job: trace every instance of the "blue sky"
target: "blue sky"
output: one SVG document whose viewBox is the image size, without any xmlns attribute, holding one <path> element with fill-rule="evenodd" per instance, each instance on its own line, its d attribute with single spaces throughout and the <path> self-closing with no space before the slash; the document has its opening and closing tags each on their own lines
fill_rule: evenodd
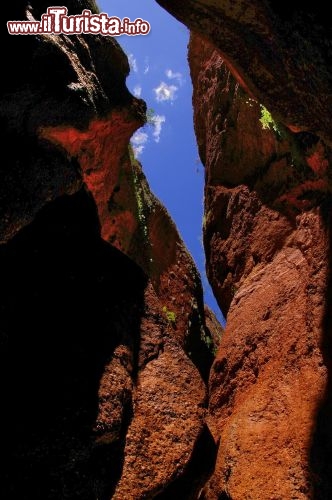
<svg viewBox="0 0 332 500">
<path fill-rule="evenodd" d="M 142 128 L 133 136 L 132 143 L 153 191 L 166 207 L 174 220 L 185 243 L 193 257 L 201 274 L 205 296 L 205 301 L 217 315 L 218 319 L 222 320 L 221 314 L 206 278 L 205 271 L 205 259 L 202 244 L 203 192 L 204 176 L 204 169 L 200 162 L 193 127 L 192 88 L 187 59 L 187 47 L 189 39 L 189 32 L 187 28 L 172 17 L 153 0 L 97 0 L 101 11 L 120 18 L 129 17 L 131 22 L 140 17 L 151 24 L 151 32 L 145 36 L 119 36 L 117 40 L 128 55 L 131 67 L 131 73 L 127 81 L 128 88 L 135 95 L 144 99 L 153 116 L 153 123 Z"/>
</svg>

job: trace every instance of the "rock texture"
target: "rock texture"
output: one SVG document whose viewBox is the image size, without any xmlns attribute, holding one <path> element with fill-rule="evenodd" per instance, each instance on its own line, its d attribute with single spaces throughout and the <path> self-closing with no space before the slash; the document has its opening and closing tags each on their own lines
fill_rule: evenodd
<svg viewBox="0 0 332 500">
<path fill-rule="evenodd" d="M 324 137 L 331 143 L 332 135 L 331 111 L 332 105 L 331 83 L 331 25 L 326 5 L 320 0 L 307 6 L 300 2 L 296 1 L 286 5 L 274 0 L 189 0 L 185 2 L 174 0 L 157 0 L 157 2 L 190 28 L 212 42 L 215 47 L 219 49 L 238 80 L 277 117 L 294 130 L 308 130 Z"/>
<path fill-rule="evenodd" d="M 0 329 L 3 411 L 2 442 L 8 441 L 8 446 L 1 446 L 2 463 L 1 498 L 35 500 L 179 498 L 195 498 L 210 474 L 214 460 L 215 444 L 205 423 L 207 401 L 206 384 L 213 356 L 211 350 L 213 327 L 206 328 L 200 279 L 193 263 L 166 211 L 151 193 L 138 162 L 133 157 L 128 145 L 131 134 L 145 122 L 145 103 L 131 96 L 124 83 L 130 69 L 127 59 L 115 40 L 83 35 L 79 36 L 8 37 L 8 57 L 15 59 L 14 69 L 5 73 L 0 112 L 5 132 L 4 142 L 6 163 L 2 163 L 0 268 L 1 280 Z M 6 19 L 39 18 L 50 3 L 38 0 L 6 5 L 2 12 Z M 93 2 L 67 1 L 69 14 L 79 13 L 86 7 L 95 9 Z"/>
<path fill-rule="evenodd" d="M 96 36 L 88 38 L 83 36 L 11 36 L 6 33 L 6 42 L 10 49 L 5 53 L 10 70 L 4 74 L 3 93 L 0 110 L 2 123 L 7 133 L 4 145 L 7 160 L 3 167 L 0 197 L 1 201 L 1 243 L 11 237 L 25 224 L 31 221 L 36 213 L 45 203 L 65 194 L 77 191 L 82 183 L 78 162 L 39 137 L 38 131 L 42 127 L 73 125 L 83 132 L 94 118 L 103 118 L 116 110 L 122 110 L 123 121 L 127 123 L 127 139 L 143 122 L 146 104 L 133 98 L 124 84 L 129 71 L 129 64 L 123 52 L 114 40 Z M 46 11 L 49 2 L 39 1 L 35 4 L 22 1 L 12 6 L 6 6 L 2 12 L 4 26 L 8 19 L 25 19 L 28 11 L 30 18 L 36 18 Z M 69 2 L 69 15 L 81 12 L 83 2 Z M 86 6 L 92 8 L 91 2 L 86 2 Z M 28 161 L 30 168 L 25 168 Z M 6 187 L 11 184 L 11 191 Z"/>
<path fill-rule="evenodd" d="M 208 276 L 223 311 L 227 316 L 227 324 L 210 377 L 209 426 L 216 443 L 220 443 L 214 473 L 200 498 L 213 499 L 251 500 L 329 498 L 331 494 L 331 414 L 329 373 L 330 365 L 330 293 L 329 272 L 331 197 L 330 150 L 319 137 L 311 133 L 294 133 L 271 117 L 264 121 L 264 108 L 244 91 L 231 74 L 218 50 L 198 35 L 192 35 L 189 56 L 194 89 L 195 126 L 200 154 L 206 168 L 204 237 Z"/>
<path fill-rule="evenodd" d="M 222 333 L 212 315 L 203 306 L 201 285 L 196 269 L 164 207 L 152 195 L 141 168 L 128 146 L 132 133 L 145 123 L 146 104 L 130 95 L 124 83 L 130 69 L 126 58 L 116 41 L 96 36 L 7 36 L 5 56 L 5 68 L 0 106 L 4 149 L 0 188 L 0 273 L 1 277 L 0 334 L 1 393 L 3 405 L 1 498 L 34 500 L 183 499 L 218 500 L 327 499 L 332 497 L 331 310 L 330 230 L 331 208 L 331 38 L 329 19 L 321 2 L 299 11 L 297 3 L 284 9 L 278 1 L 158 1 L 198 33 L 192 36 L 189 57 L 194 87 L 195 126 L 201 158 L 206 167 L 204 238 L 208 275 L 220 305 L 227 317 L 227 329 Z M 2 8 L 3 21 L 39 17 L 50 4 L 45 0 L 20 1 Z M 69 14 L 79 14 L 84 8 L 97 9 L 92 0 L 68 0 Z M 214 347 L 219 345 L 218 354 L 210 373 Z"/>
</svg>

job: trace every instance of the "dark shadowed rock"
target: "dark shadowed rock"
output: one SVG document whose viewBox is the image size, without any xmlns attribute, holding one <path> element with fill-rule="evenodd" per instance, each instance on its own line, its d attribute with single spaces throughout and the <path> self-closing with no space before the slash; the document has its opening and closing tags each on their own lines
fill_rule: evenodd
<svg viewBox="0 0 332 500">
<path fill-rule="evenodd" d="M 1 498 L 35 500 L 143 499 L 166 495 L 196 497 L 211 471 L 216 446 L 205 423 L 207 402 L 206 385 L 212 360 L 210 332 L 205 325 L 201 283 L 197 270 L 166 210 L 151 193 L 139 163 L 135 160 L 129 147 L 130 136 L 145 122 L 145 103 L 129 94 L 125 84 L 129 69 L 127 58 L 115 40 L 97 36 L 7 36 L 8 51 L 4 56 L 15 61 L 4 75 L 0 111 L 4 132 L 4 161 L 1 168 L 1 223 L 0 270 L 1 278 L 0 329 L 2 388 L 5 422 L 2 428 L 2 442 L 9 437 L 9 444 L 1 449 L 4 466 L 1 483 Z M 7 20 L 39 18 L 50 3 L 35 0 L 4 7 L 2 13 Z M 84 8 L 95 9 L 94 2 L 72 1 L 66 3 L 70 14 L 80 13 Z M 200 467 L 200 455 L 207 458 Z"/>
</svg>

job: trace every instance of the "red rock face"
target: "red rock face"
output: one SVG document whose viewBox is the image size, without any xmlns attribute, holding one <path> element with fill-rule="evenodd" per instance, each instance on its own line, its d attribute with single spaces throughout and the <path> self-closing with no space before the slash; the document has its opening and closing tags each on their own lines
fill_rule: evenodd
<svg viewBox="0 0 332 500">
<path fill-rule="evenodd" d="M 121 477 L 115 489 L 114 498 L 143 498 L 147 495 L 155 495 L 164 491 L 168 484 L 186 475 L 191 466 L 193 452 L 204 430 L 204 407 L 206 403 L 205 386 L 190 358 L 194 359 L 203 375 L 207 377 L 212 355 L 202 340 L 211 336 L 210 330 L 205 330 L 199 279 L 195 267 L 183 245 L 167 213 L 151 194 L 137 162 L 132 165 L 128 154 L 124 154 L 135 123 L 125 120 L 121 114 L 112 113 L 107 119 L 92 122 L 87 130 L 82 132 L 71 127 L 41 129 L 41 136 L 65 148 L 70 156 L 77 158 L 83 174 L 83 179 L 96 204 L 101 230 L 101 237 L 132 258 L 150 275 L 151 281 L 144 296 L 145 312 L 140 321 L 137 378 L 133 389 L 133 376 L 123 366 L 133 354 L 122 344 L 117 348 L 101 379 L 99 393 L 99 410 L 96 421 L 96 447 L 108 445 L 118 439 L 117 429 L 124 417 L 123 398 L 133 405 L 133 415 L 126 436 Z M 144 229 L 139 216 L 139 204 L 151 208 L 144 212 Z M 205 430 L 205 442 L 200 447 L 214 453 Z M 204 477 L 204 470 L 200 480 L 187 488 L 188 492 L 197 490 Z M 109 203 L 119 199 L 118 193 L 122 194 L 121 211 Z M 140 188 L 138 201 L 135 189 L 138 182 Z M 133 175 L 141 175 L 141 180 L 132 181 Z M 168 252 L 165 242 L 165 235 L 169 246 Z"/>
<path fill-rule="evenodd" d="M 210 377 L 209 427 L 219 448 L 214 474 L 204 490 L 203 499 L 230 498 L 234 500 L 250 499 L 327 498 L 331 495 L 331 457 L 323 437 L 330 443 L 329 419 L 329 344 L 325 343 L 329 335 L 329 266 L 330 182 L 327 168 L 332 154 L 320 139 L 309 134 L 292 134 L 281 125 L 262 123 L 262 107 L 241 89 L 230 73 L 220 55 L 211 44 L 194 35 L 191 40 L 189 54 L 194 90 L 195 127 L 202 160 L 206 168 L 204 240 L 206 250 L 208 275 L 222 309 L 227 315 L 227 324 Z"/>
<path fill-rule="evenodd" d="M 277 117 L 294 131 L 308 130 L 322 137 L 331 144 L 331 124 L 330 119 L 332 106 L 331 95 L 331 38 L 329 18 L 325 3 L 321 0 L 307 5 L 297 2 L 287 5 L 275 0 L 267 0 L 263 3 L 259 0 L 189 0 L 185 2 L 174 0 L 157 0 L 157 2 L 192 30 L 211 42 L 221 53 L 239 82 Z"/>
<path fill-rule="evenodd" d="M 10 37 L 12 52 L 27 71 L 5 75 L 6 94 L 1 97 L 1 118 L 6 127 L 5 146 L 10 162 L 4 165 L 0 193 L 2 204 L 0 260 L 1 287 L 0 326 L 2 398 L 9 417 L 2 429 L 2 442 L 9 434 L 12 462 L 8 461 L 9 450 L 3 446 L 0 453 L 5 464 L 0 496 L 7 499 L 64 500 L 171 498 L 195 498 L 209 476 L 214 459 L 215 445 L 205 422 L 207 403 L 206 385 L 213 357 L 210 346 L 216 325 L 212 323 L 206 328 L 200 279 L 194 264 L 166 210 L 152 194 L 139 164 L 131 155 L 128 143 L 133 132 L 144 123 L 145 103 L 130 95 L 124 83 L 130 67 L 116 41 L 94 36 L 46 37 Z M 47 2 L 25 5 L 6 7 L 7 19 L 25 19 L 27 8 L 35 18 L 47 9 Z M 81 10 L 83 2 L 67 2 L 71 14 Z M 93 8 L 92 2 L 86 2 L 85 7 Z"/>
<path fill-rule="evenodd" d="M 0 305 L 0 358 L 3 405 L 9 418 L 1 428 L 3 443 L 10 435 L 10 451 L 3 445 L 0 455 L 4 464 L 0 498 L 33 500 L 180 499 L 327 499 L 332 497 L 331 366 L 331 280 L 330 276 L 331 152 L 324 140 L 331 141 L 329 74 L 329 39 L 324 15 L 310 27 L 310 11 L 295 19 L 295 10 L 286 11 L 274 2 L 180 2 L 159 1 L 215 42 L 219 51 L 196 35 L 192 38 L 189 56 L 194 86 L 195 125 L 201 158 L 206 167 L 204 239 L 208 275 L 220 305 L 227 317 L 227 331 L 221 332 L 210 312 L 204 310 L 199 275 L 168 213 L 150 191 L 139 163 L 132 157 L 128 144 L 131 134 L 144 123 L 145 103 L 130 95 L 124 83 L 129 70 L 127 59 L 115 41 L 95 36 L 49 37 L 8 37 L 8 52 L 17 64 L 4 74 L 0 113 L 5 129 L 4 156 L 10 160 L 2 166 L 0 237 L 1 300 Z M 36 18 L 47 9 L 47 1 L 4 5 L 5 19 L 26 19 L 27 11 Z M 67 2 L 71 14 L 95 7 L 94 2 Z M 277 124 L 253 97 L 259 97 L 283 121 Z M 212 358 L 208 344 L 220 345 L 206 389 Z M 225 55 L 236 81 L 225 66 L 220 49 Z"/>
<path fill-rule="evenodd" d="M 112 112 L 106 119 L 93 121 L 87 130 L 81 131 L 72 127 L 42 128 L 39 132 L 40 136 L 64 148 L 69 156 L 77 160 L 81 169 L 83 180 L 92 195 L 97 207 L 102 238 L 123 252 L 141 266 L 150 278 L 160 301 L 159 313 L 167 320 L 169 314 L 175 319 L 171 323 L 173 334 L 183 346 L 189 346 L 193 329 L 199 332 L 197 346 L 188 348 L 207 377 L 208 365 L 212 358 L 202 340 L 205 336 L 204 312 L 202 308 L 201 288 L 200 281 L 196 268 L 167 212 L 152 194 L 141 170 L 141 165 L 128 154 L 128 140 L 138 124 L 123 113 Z M 198 350 L 200 343 L 203 349 L 198 356 Z"/>
<path fill-rule="evenodd" d="M 78 191 L 82 185 L 82 178 L 75 159 L 69 157 L 62 149 L 56 148 L 48 141 L 41 139 L 39 132 L 42 128 L 75 128 L 80 130 L 82 141 L 90 123 L 105 123 L 105 119 L 116 106 L 118 115 L 110 126 L 114 128 L 127 120 L 127 133 L 123 132 L 124 125 L 119 129 L 118 140 L 123 134 L 127 139 L 133 131 L 144 123 L 145 103 L 131 96 L 124 82 L 129 71 L 128 61 L 115 40 L 97 36 L 90 37 L 78 36 L 71 37 L 59 36 L 25 37 L 8 35 L 8 46 L 12 48 L 10 58 L 15 61 L 12 71 L 4 75 L 1 118 L 7 132 L 4 143 L 6 162 L 3 166 L 3 182 L 0 194 L 1 198 L 0 241 L 5 242 L 22 227 L 33 220 L 35 214 L 47 203 L 64 194 L 72 194 Z M 25 19 L 27 14 L 37 17 L 47 9 L 47 2 L 38 2 L 38 5 L 7 6 L 3 14 L 3 24 L 8 19 Z M 69 11 L 73 14 L 82 7 L 70 1 Z M 95 134 L 100 132 L 105 138 L 105 130 L 89 130 Z M 123 140 L 118 151 L 125 146 Z M 14 198 L 20 202 L 14 203 Z"/>
<path fill-rule="evenodd" d="M 109 205 L 113 195 L 120 190 L 128 189 L 128 185 L 124 183 L 124 170 L 121 166 L 131 135 L 139 127 L 140 123 L 133 120 L 130 116 L 126 116 L 126 111 L 119 112 L 114 112 L 104 119 L 91 121 L 87 130 L 81 131 L 77 128 L 69 127 L 46 128 L 40 130 L 40 136 L 64 148 L 70 157 L 76 158 L 82 171 L 83 181 L 95 199 L 101 226 L 101 237 L 107 241 L 111 241 L 113 236 L 118 235 L 117 241 L 130 240 L 130 236 L 136 232 L 138 223 L 136 216 L 128 211 L 123 211 L 116 222 L 110 215 Z M 119 241 L 118 246 L 120 250 L 127 250 Z"/>
</svg>

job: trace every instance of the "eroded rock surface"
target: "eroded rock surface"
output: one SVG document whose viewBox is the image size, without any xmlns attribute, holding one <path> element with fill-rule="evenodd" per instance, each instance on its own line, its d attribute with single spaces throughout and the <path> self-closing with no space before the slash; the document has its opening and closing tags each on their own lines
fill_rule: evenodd
<svg viewBox="0 0 332 500">
<path fill-rule="evenodd" d="M 227 324 L 210 377 L 209 427 L 219 448 L 214 474 L 204 490 L 203 499 L 245 499 L 327 498 L 331 495 L 330 412 L 329 372 L 330 360 L 330 301 L 329 264 L 330 242 L 331 188 L 329 168 L 332 153 L 320 138 L 311 133 L 291 133 L 288 128 L 272 120 L 268 124 L 262 119 L 263 108 L 238 85 L 215 47 L 194 34 L 190 44 L 189 57 L 194 88 L 195 127 L 201 157 L 206 169 L 204 241 L 206 251 L 208 276 L 223 311 L 227 316 Z"/>
<path fill-rule="evenodd" d="M 8 53 L 15 61 L 14 69 L 5 74 L 0 109 L 5 131 L 4 143 L 6 162 L 2 163 L 0 268 L 1 272 L 0 336 L 5 425 L 2 429 L 2 441 L 9 437 L 9 446 L 1 449 L 4 465 L 1 483 L 1 498 L 34 500 L 121 499 L 196 497 L 211 471 L 215 446 L 205 422 L 207 402 L 206 384 L 213 356 L 209 346 L 213 332 L 205 326 L 201 284 L 196 268 L 166 210 L 151 193 L 139 163 L 134 159 L 128 146 L 131 134 L 145 122 L 145 103 L 133 97 L 126 88 L 125 81 L 129 68 L 127 59 L 115 40 L 97 36 L 50 36 L 8 37 Z M 40 17 L 50 3 L 36 0 L 4 7 L 5 21 Z M 85 7 L 95 9 L 93 2 L 73 1 L 66 3 L 70 14 L 80 13 Z"/>
<path fill-rule="evenodd" d="M 212 42 L 215 47 L 219 49 L 237 78 L 248 91 L 293 130 L 307 130 L 325 137 L 331 144 L 332 134 L 331 112 L 332 106 L 331 77 L 331 53 L 332 41 L 331 26 L 326 4 L 321 0 L 307 6 L 297 1 L 287 5 L 275 0 L 189 0 L 185 2 L 174 0 L 157 0 L 157 2 L 191 29 Z"/>
<path fill-rule="evenodd" d="M 331 281 L 330 274 L 331 158 L 331 41 L 329 20 L 320 1 L 306 10 L 274 2 L 163 0 L 158 1 L 200 35 L 192 35 L 189 58 L 194 86 L 195 126 L 201 159 L 206 167 L 204 238 L 208 275 L 220 305 L 227 318 L 227 329 L 222 333 L 209 312 L 204 310 L 198 273 L 164 207 L 152 195 L 140 166 L 127 145 L 133 132 L 145 122 L 145 103 L 131 96 L 124 83 L 129 71 L 128 61 L 116 41 L 96 36 L 8 36 L 5 57 L 16 61 L 4 75 L 0 112 L 5 135 L 1 185 L 0 268 L 1 274 L 0 335 L 4 412 L 2 463 L 1 498 L 41 500 L 174 498 L 219 500 L 326 499 L 332 497 L 331 366 Z M 2 8 L 3 20 L 39 18 L 50 3 L 20 1 Z M 80 13 L 84 7 L 97 9 L 93 1 L 67 1 L 70 15 Z M 220 344 L 206 390 L 214 347 Z"/>
</svg>

